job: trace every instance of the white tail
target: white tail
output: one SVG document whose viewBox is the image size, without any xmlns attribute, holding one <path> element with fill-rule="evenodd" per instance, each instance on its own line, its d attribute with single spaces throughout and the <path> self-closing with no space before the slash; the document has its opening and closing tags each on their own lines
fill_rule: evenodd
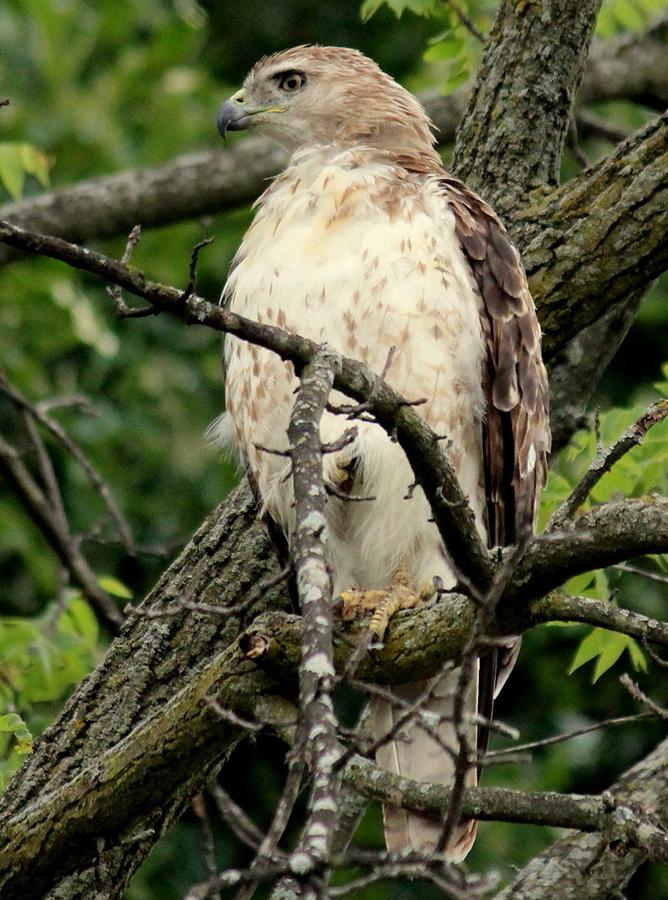
<svg viewBox="0 0 668 900">
<path fill-rule="evenodd" d="M 421 705 L 422 711 L 447 719 L 433 726 L 438 735 L 437 741 L 421 727 L 416 716 L 411 717 L 392 740 L 380 747 L 376 754 L 376 761 L 379 766 L 395 774 L 421 781 L 447 785 L 453 782 L 455 767 L 453 757 L 444 749 L 443 744 L 456 754 L 458 745 L 452 721 L 454 695 L 460 671 L 455 669 L 440 677 L 437 683 L 424 681 L 392 687 L 393 695 L 409 704 L 413 704 L 432 685 L 431 697 Z M 400 851 L 408 848 L 422 852 L 433 852 L 442 831 L 442 821 L 437 817 L 405 810 L 394 806 L 383 806 L 386 846 L 389 851 Z M 459 822 L 444 852 L 446 860 L 457 863 L 465 858 L 475 841 L 477 824 L 473 819 Z M 371 702 L 371 731 L 375 740 L 388 733 L 404 710 L 385 700 L 374 698 Z M 477 710 L 478 684 L 477 669 L 465 705 L 465 715 L 474 716 Z M 477 744 L 477 727 L 472 724 L 466 726 L 470 751 L 475 755 Z M 476 764 L 467 771 L 466 786 L 476 786 L 478 780 Z"/>
</svg>

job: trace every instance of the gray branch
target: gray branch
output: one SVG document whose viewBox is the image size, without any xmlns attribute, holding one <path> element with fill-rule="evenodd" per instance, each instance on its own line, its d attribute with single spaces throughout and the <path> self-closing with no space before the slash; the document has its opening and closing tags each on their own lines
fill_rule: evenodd
<svg viewBox="0 0 668 900">
<path fill-rule="evenodd" d="M 548 900 L 556 895 L 562 900 L 599 900 L 603 897 L 615 896 L 637 869 L 648 857 L 647 851 L 620 846 L 598 834 L 576 833 L 562 838 L 529 863 L 503 891 L 497 895 L 496 900 Z M 621 777 L 610 790 L 615 799 L 656 818 L 657 822 L 665 829 L 668 825 L 668 742 L 662 741 L 655 750 Z"/>
</svg>

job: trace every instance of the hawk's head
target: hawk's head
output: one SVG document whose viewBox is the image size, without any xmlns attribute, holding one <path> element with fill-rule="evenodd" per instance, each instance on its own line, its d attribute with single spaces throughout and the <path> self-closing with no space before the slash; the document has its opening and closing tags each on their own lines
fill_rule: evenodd
<svg viewBox="0 0 668 900">
<path fill-rule="evenodd" d="M 253 67 L 241 87 L 219 110 L 218 123 L 219 133 L 252 128 L 277 140 L 289 149 L 319 144 L 364 145 L 396 150 L 430 149 L 434 142 L 429 118 L 417 100 L 367 57 L 355 50 L 335 47 L 301 46 L 260 59 Z"/>
</svg>

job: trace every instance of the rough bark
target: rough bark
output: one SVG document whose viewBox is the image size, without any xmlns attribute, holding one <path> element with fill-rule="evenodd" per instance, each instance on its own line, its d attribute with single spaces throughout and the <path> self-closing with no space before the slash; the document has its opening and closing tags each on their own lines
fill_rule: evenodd
<svg viewBox="0 0 668 900">
<path fill-rule="evenodd" d="M 577 833 L 568 835 L 555 843 L 528 864 L 495 900 L 536 900 L 557 896 L 562 900 L 597 900 L 601 898 L 618 896 L 629 879 L 646 858 L 646 854 L 639 850 L 628 850 L 607 842 L 600 834 Z M 658 821 L 664 828 L 668 826 L 668 743 L 664 740 L 657 748 L 619 779 L 611 790 L 616 798 L 656 816 Z"/>
<path fill-rule="evenodd" d="M 205 700 L 212 696 L 223 708 L 280 724 L 295 717 L 282 698 L 295 696 L 303 637 L 300 617 L 274 611 L 287 603 L 279 591 L 273 591 L 248 612 L 249 619 L 264 607 L 273 610 L 258 616 L 239 642 L 241 616 L 207 616 L 187 610 L 160 618 L 150 617 L 179 599 L 214 604 L 233 603 L 272 572 L 274 565 L 266 537 L 254 522 L 254 507 L 241 487 L 204 525 L 144 603 L 144 614 L 130 620 L 98 669 L 84 683 L 7 789 L 0 827 L 0 887 L 10 897 L 85 897 L 93 884 L 110 897 L 121 896 L 128 879 L 158 837 L 182 811 L 192 794 L 201 789 L 238 740 L 240 730 L 218 716 Z M 601 561 L 599 546 L 605 547 L 612 560 L 621 554 L 613 535 L 618 531 L 628 552 L 668 549 L 668 501 L 658 499 L 651 505 L 633 500 L 598 508 L 569 526 L 571 539 L 530 548 L 498 609 L 498 630 L 504 633 L 521 631 L 535 622 L 560 617 L 559 600 L 530 602 L 540 594 L 549 567 L 564 566 L 568 575 Z M 434 675 L 447 657 L 457 658 L 466 642 L 474 616 L 473 603 L 463 596 L 450 594 L 447 601 L 396 616 L 381 651 L 365 656 L 358 675 L 371 681 L 395 683 Z M 335 648 L 335 662 L 343 667 L 360 632 L 359 624 Z M 575 605 L 565 601 L 561 615 L 570 618 Z M 250 646 L 258 666 L 246 658 Z M 541 549 L 548 549 L 553 556 L 547 562 Z"/>
<path fill-rule="evenodd" d="M 668 106 L 668 55 L 667 51 L 668 35 L 668 15 L 664 12 L 642 36 L 626 33 L 612 40 L 595 42 L 588 62 L 584 79 L 577 97 L 578 104 L 626 99 L 660 111 Z"/>
<path fill-rule="evenodd" d="M 132 617 L 111 646 L 100 666 L 88 677 L 66 705 L 57 722 L 36 744 L 35 749 L 3 795 L 3 816 L 9 816 L 72 784 L 90 762 L 95 762 L 153 714 L 160 716 L 169 700 L 188 683 L 194 671 L 235 641 L 244 616 L 209 617 L 186 610 L 163 618 Z M 134 804 L 125 827 L 110 818 L 103 848 L 96 847 L 94 829 L 89 821 L 81 827 L 90 837 L 71 844 L 84 855 L 50 896 L 68 898 L 95 896 L 98 889 L 107 897 L 121 897 L 128 879 L 162 833 L 177 819 L 194 794 L 201 789 L 231 747 L 227 727 L 216 722 L 207 735 L 199 735 L 192 759 L 188 749 L 180 746 L 181 781 L 169 791 L 162 788 L 162 777 L 173 778 L 163 771 L 150 798 L 141 782 L 114 794 L 112 806 L 120 806 L 122 797 Z M 145 603 L 152 609 L 159 609 L 178 599 L 218 604 L 235 602 L 277 569 L 266 533 L 257 522 L 255 505 L 245 487 L 240 487 L 203 523 L 184 552 L 168 569 Z M 278 587 L 270 591 L 247 611 L 248 620 L 264 609 L 279 609 L 288 601 Z M 37 885 L 33 894 L 28 883 L 24 897 L 45 895 Z M 143 752 L 156 748 L 152 737 L 143 744 Z M 134 790 L 143 798 L 139 807 L 133 803 Z M 196 762 L 184 773 L 183 763 Z M 97 855 L 93 861 L 89 855 L 92 848 Z"/>
<path fill-rule="evenodd" d="M 533 187 L 557 184 L 561 157 L 577 90 L 583 74 L 600 0 L 547 0 L 539 5 L 523 4 L 521 14 L 516 14 L 517 0 L 503 0 L 475 82 L 475 86 L 457 134 L 453 164 L 454 172 L 476 190 L 501 213 L 516 207 L 518 199 Z"/>
<path fill-rule="evenodd" d="M 553 191 L 544 206 L 540 193 L 514 219 L 513 230 L 522 237 L 525 264 L 532 289 L 539 299 L 541 320 L 544 330 L 546 356 L 551 357 L 584 327 L 592 324 L 607 310 L 622 303 L 634 308 L 640 284 L 648 285 L 668 265 L 668 114 L 664 114 L 623 143 L 600 164 L 588 170 L 573 181 Z M 595 301 L 593 294 L 596 289 L 604 291 Z"/>
</svg>

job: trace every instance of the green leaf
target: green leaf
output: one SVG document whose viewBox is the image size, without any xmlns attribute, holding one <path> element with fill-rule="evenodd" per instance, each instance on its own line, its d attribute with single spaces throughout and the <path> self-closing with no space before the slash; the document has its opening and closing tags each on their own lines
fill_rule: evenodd
<svg viewBox="0 0 668 900">
<path fill-rule="evenodd" d="M 453 68 L 444 81 L 441 86 L 441 90 L 444 95 L 450 94 L 467 82 L 470 75 L 470 70 L 468 65 L 465 61 L 463 64 L 458 65 Z"/>
<path fill-rule="evenodd" d="M 11 143 L 0 143 L 0 179 L 14 199 L 18 199 L 22 193 L 25 176 L 25 169 L 22 159 L 21 144 Z"/>
<path fill-rule="evenodd" d="M 460 30 L 450 30 L 443 33 L 443 37 L 438 42 L 434 41 L 428 49 L 423 53 L 423 59 L 427 62 L 440 62 L 446 60 L 458 60 L 463 54 L 465 50 L 465 37 Z M 466 60 L 461 60 L 464 64 Z"/>
<path fill-rule="evenodd" d="M 0 179 L 10 194 L 17 200 L 22 194 L 26 172 L 35 176 L 42 186 L 46 187 L 49 182 L 49 176 L 50 160 L 46 155 L 32 145 L 24 143 L 5 142 L 0 144 Z"/>
<path fill-rule="evenodd" d="M 630 636 L 613 632 L 600 628 L 593 628 L 589 634 L 581 641 L 568 671 L 569 675 L 590 661 L 596 660 L 591 682 L 594 683 L 619 660 L 625 650 L 627 650 L 634 668 L 645 670 L 647 666 L 645 658 L 636 641 Z"/>
<path fill-rule="evenodd" d="M 133 595 L 131 591 L 121 582 L 113 576 L 100 576 L 97 580 L 100 587 L 108 593 L 116 597 L 127 600 L 132 599 Z"/>
<path fill-rule="evenodd" d="M 33 146 L 28 144 L 20 144 L 20 149 L 21 161 L 26 172 L 34 176 L 40 183 L 43 188 L 49 186 L 49 171 L 51 166 L 51 162 L 48 156 Z"/>
<path fill-rule="evenodd" d="M 363 21 L 367 21 L 385 4 L 399 19 L 405 10 L 420 16 L 432 16 L 436 11 L 438 4 L 435 0 L 364 0 L 360 10 L 360 14 Z"/>
<path fill-rule="evenodd" d="M 20 752 L 24 753 L 30 750 L 32 743 L 32 735 L 25 722 L 17 713 L 9 713 L 4 715 L 0 715 L 0 732 L 11 733 L 14 737 L 16 741 L 22 748 Z"/>
<path fill-rule="evenodd" d="M 84 638 L 87 646 L 91 650 L 95 648 L 97 644 L 99 636 L 99 627 L 96 617 L 87 601 L 80 597 L 76 596 L 69 601 L 67 613 L 71 618 L 79 635 Z"/>
<path fill-rule="evenodd" d="M 661 369 L 662 375 L 664 380 L 657 383 L 656 382 L 654 386 L 659 393 L 664 397 L 668 396 L 668 362 L 662 365 Z"/>
</svg>

